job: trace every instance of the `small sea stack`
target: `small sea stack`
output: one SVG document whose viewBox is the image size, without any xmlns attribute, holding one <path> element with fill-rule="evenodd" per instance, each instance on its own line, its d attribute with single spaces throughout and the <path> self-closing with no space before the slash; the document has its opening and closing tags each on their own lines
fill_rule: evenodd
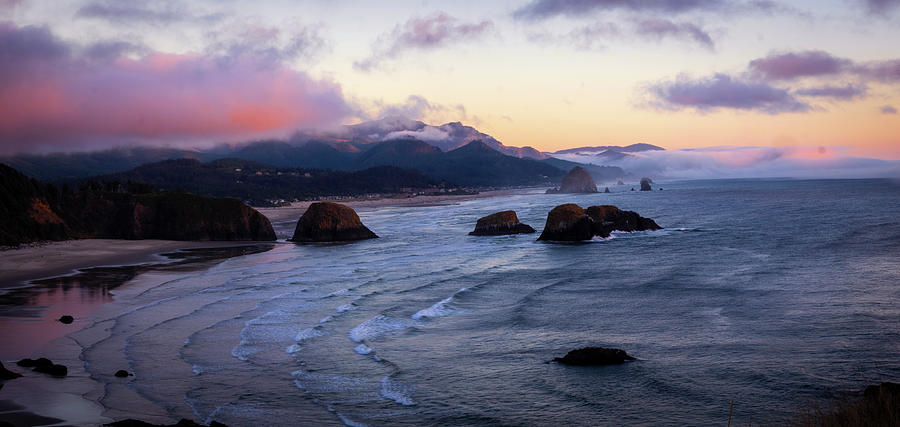
<svg viewBox="0 0 900 427">
<path fill-rule="evenodd" d="M 560 186 L 557 190 L 556 188 L 547 190 L 547 194 L 559 194 L 597 193 L 597 187 L 592 177 L 589 172 L 580 166 L 576 166 L 565 176 L 563 178 Z"/>
<path fill-rule="evenodd" d="M 650 191 L 652 190 L 651 185 L 653 182 L 650 178 L 645 177 L 640 180 L 640 191 Z"/>
<path fill-rule="evenodd" d="M 578 366 L 600 366 L 621 364 L 630 361 L 637 360 L 624 351 L 619 349 L 595 347 L 586 347 L 579 349 L 573 350 L 569 352 L 562 358 L 554 358 L 553 361 L 562 364 Z"/>
<path fill-rule="evenodd" d="M 478 219 L 474 231 L 470 232 L 469 235 L 480 236 L 504 235 L 530 233 L 534 233 L 536 230 L 530 226 L 519 222 L 515 211 L 509 210 L 492 214 Z"/>
<path fill-rule="evenodd" d="M 578 241 L 589 240 L 595 236 L 608 237 L 612 231 L 622 231 L 627 232 L 656 230 L 663 229 L 650 218 L 642 217 L 634 211 L 624 211 L 615 206 L 609 205 L 594 206 L 584 209 L 575 204 L 564 204 L 556 207 L 549 213 L 545 227 L 538 240 L 561 241 Z"/>
<path fill-rule="evenodd" d="M 57 320 L 61 323 L 65 324 L 69 324 L 73 323 L 74 319 L 73 316 L 69 315 L 63 315 Z"/>
<path fill-rule="evenodd" d="M 352 241 L 377 238 L 378 236 L 362 224 L 356 212 L 351 208 L 341 204 L 329 202 L 317 202 L 310 205 L 298 222 L 293 237 L 289 240 L 297 243 L 318 242 L 329 242 Z"/>
</svg>

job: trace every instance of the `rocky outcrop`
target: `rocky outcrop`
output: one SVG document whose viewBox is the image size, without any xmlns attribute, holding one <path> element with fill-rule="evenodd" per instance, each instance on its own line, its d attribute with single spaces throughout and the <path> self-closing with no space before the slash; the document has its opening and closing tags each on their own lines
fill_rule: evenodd
<svg viewBox="0 0 900 427">
<path fill-rule="evenodd" d="M 127 419 L 105 424 L 103 426 L 112 427 L 206 427 L 206 425 L 198 423 L 196 421 L 185 419 L 181 419 L 178 423 L 172 424 L 154 424 L 134 419 Z M 226 425 L 212 420 L 208 426 L 211 427 L 227 427 Z"/>
<path fill-rule="evenodd" d="M 46 358 L 41 358 L 37 359 L 23 359 L 18 361 L 16 365 L 23 367 L 32 367 L 34 372 L 44 373 L 59 377 L 65 377 L 67 374 L 67 367 L 59 364 L 55 364 L 50 360 Z"/>
<path fill-rule="evenodd" d="M 519 222 L 515 211 L 510 210 L 492 214 L 478 219 L 474 230 L 468 234 L 477 236 L 496 235 L 503 235 L 527 233 L 534 233 L 535 229 L 528 225 Z"/>
<path fill-rule="evenodd" d="M 630 232 L 662 229 L 652 219 L 642 217 L 635 212 L 621 210 L 615 206 L 607 205 L 590 207 L 586 210 L 575 204 L 565 204 L 555 207 L 548 215 L 547 222 L 543 231 L 538 240 L 563 241 L 576 241 L 589 240 L 595 236 L 608 237 L 612 231 L 623 231 Z"/>
<path fill-rule="evenodd" d="M 591 206 L 584 212 L 593 220 L 593 231 L 595 236 L 608 237 L 612 231 L 623 231 L 628 232 L 639 231 L 658 230 L 662 228 L 649 218 L 642 217 L 634 211 L 624 211 L 612 205 Z"/>
<path fill-rule="evenodd" d="M 652 184 L 652 180 L 649 178 L 645 177 L 640 180 L 640 191 L 651 191 L 652 189 L 650 184 Z"/>
<path fill-rule="evenodd" d="M 594 347 L 588 347 L 570 351 L 563 358 L 554 358 L 553 361 L 564 364 L 579 366 L 598 366 L 620 364 L 637 359 L 629 355 L 625 351 L 618 349 Z"/>
<path fill-rule="evenodd" d="M 362 224 L 356 212 L 347 206 L 330 202 L 317 202 L 310 205 L 298 222 L 293 236 L 290 241 L 302 243 L 307 242 L 322 242 L 353 241 L 379 237 Z"/>
<path fill-rule="evenodd" d="M 74 319 L 73 316 L 69 315 L 63 315 L 57 320 L 60 322 L 64 324 L 69 324 L 73 323 Z"/>
<path fill-rule="evenodd" d="M 575 241 L 588 240 L 593 237 L 593 222 L 591 218 L 587 216 L 583 208 L 575 204 L 564 204 L 556 207 L 549 212 L 546 224 L 538 240 L 567 241 Z"/>
<path fill-rule="evenodd" d="M 1 361 L 0 364 L 0 380 L 9 380 L 21 377 L 21 375 L 17 373 L 10 371 L 3 366 Z"/>
<path fill-rule="evenodd" d="M 131 375 L 128 371 L 124 370 L 119 370 L 115 372 L 114 376 L 120 378 L 125 378 Z"/>
<path fill-rule="evenodd" d="M 580 166 L 576 166 L 565 176 L 563 178 L 560 187 L 557 189 L 551 189 L 547 191 L 548 194 L 563 193 L 597 193 L 597 187 L 592 177 L 589 172 Z"/>
</svg>

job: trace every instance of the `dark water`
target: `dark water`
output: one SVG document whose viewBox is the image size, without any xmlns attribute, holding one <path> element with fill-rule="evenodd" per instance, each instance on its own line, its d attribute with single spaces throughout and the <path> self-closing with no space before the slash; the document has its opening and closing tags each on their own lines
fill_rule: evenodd
<svg viewBox="0 0 900 427">
<path fill-rule="evenodd" d="M 175 418 L 184 416 L 234 425 L 354 424 L 536 425 L 559 424 L 726 424 L 733 399 L 735 423 L 781 422 L 808 404 L 874 382 L 900 379 L 900 183 L 881 180 L 742 180 L 665 183 L 665 190 L 588 195 L 523 195 L 471 201 L 452 206 L 384 209 L 359 212 L 365 223 L 383 238 L 344 245 L 280 245 L 268 252 L 230 259 L 199 273 L 189 273 L 129 297 L 128 308 L 96 321 L 111 332 L 108 338 L 86 345 L 82 357 L 95 379 L 106 381 L 106 359 L 124 356 L 135 376 L 127 388 Z M 613 204 L 655 219 L 666 230 L 628 234 L 582 244 L 536 243 L 537 234 L 500 237 L 468 237 L 477 218 L 501 210 L 516 209 L 521 220 L 540 230 L 551 207 L 568 201 L 582 205 Z M 621 347 L 641 360 L 619 366 L 596 368 L 567 367 L 546 361 L 582 346 Z M 100 402 L 111 407 L 117 402 L 114 390 Z"/>
</svg>

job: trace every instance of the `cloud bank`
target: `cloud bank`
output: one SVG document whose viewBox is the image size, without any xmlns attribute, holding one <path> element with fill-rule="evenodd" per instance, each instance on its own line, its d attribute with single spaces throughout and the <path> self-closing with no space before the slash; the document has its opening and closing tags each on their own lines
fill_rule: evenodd
<svg viewBox="0 0 900 427">
<path fill-rule="evenodd" d="M 762 178 L 777 177 L 810 178 L 847 178 L 900 177 L 900 161 L 890 161 L 850 156 L 843 147 L 752 147 L 725 146 L 695 149 L 640 152 L 621 160 L 611 161 L 584 154 L 553 155 L 571 161 L 619 166 L 633 175 L 664 179 Z"/>
<path fill-rule="evenodd" d="M 769 114 L 777 114 L 787 112 L 806 112 L 813 108 L 810 105 L 797 99 L 787 90 L 771 86 L 765 83 L 741 81 L 720 73 L 707 78 L 696 79 L 686 76 L 681 76 L 672 81 L 666 81 L 650 85 L 647 90 L 654 99 L 650 102 L 651 106 L 663 109 L 674 110 L 693 108 L 702 112 L 707 112 L 722 108 L 757 111 Z"/>
<path fill-rule="evenodd" d="M 360 71 L 369 71 L 379 66 L 385 61 L 398 58 L 410 51 L 421 51 L 439 48 L 458 41 L 478 38 L 488 33 L 493 27 L 493 21 L 485 20 L 475 23 L 465 23 L 445 13 L 441 12 L 432 16 L 423 18 L 412 18 L 402 25 L 397 25 L 391 32 L 381 35 L 374 44 L 372 55 L 354 63 L 354 68 Z"/>
<path fill-rule="evenodd" d="M 45 27 L 21 26 L 0 23 L 0 123 L 0 144 L 7 153 L 15 152 L 99 148 L 130 142 L 198 143 L 266 136 L 282 136 L 297 128 L 331 124 L 347 116 L 351 110 L 336 83 L 311 78 L 307 74 L 276 64 L 261 65 L 247 56 L 225 61 L 220 57 L 198 54 L 176 55 L 150 51 L 139 57 L 121 56 L 131 47 L 120 45 L 79 47 L 58 39 Z"/>
</svg>

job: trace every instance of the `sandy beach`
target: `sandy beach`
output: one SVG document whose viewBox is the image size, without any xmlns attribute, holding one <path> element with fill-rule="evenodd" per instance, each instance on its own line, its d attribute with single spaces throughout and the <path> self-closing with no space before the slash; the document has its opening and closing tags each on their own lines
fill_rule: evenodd
<svg viewBox="0 0 900 427">
<path fill-rule="evenodd" d="M 248 242 L 173 241 L 163 240 L 125 240 L 103 239 L 86 239 L 55 242 L 42 242 L 0 252 L 0 287 L 14 287 L 32 280 L 67 275 L 84 268 L 106 266 L 132 265 L 165 261 L 159 254 L 184 249 L 235 246 L 248 244 Z"/>
</svg>

